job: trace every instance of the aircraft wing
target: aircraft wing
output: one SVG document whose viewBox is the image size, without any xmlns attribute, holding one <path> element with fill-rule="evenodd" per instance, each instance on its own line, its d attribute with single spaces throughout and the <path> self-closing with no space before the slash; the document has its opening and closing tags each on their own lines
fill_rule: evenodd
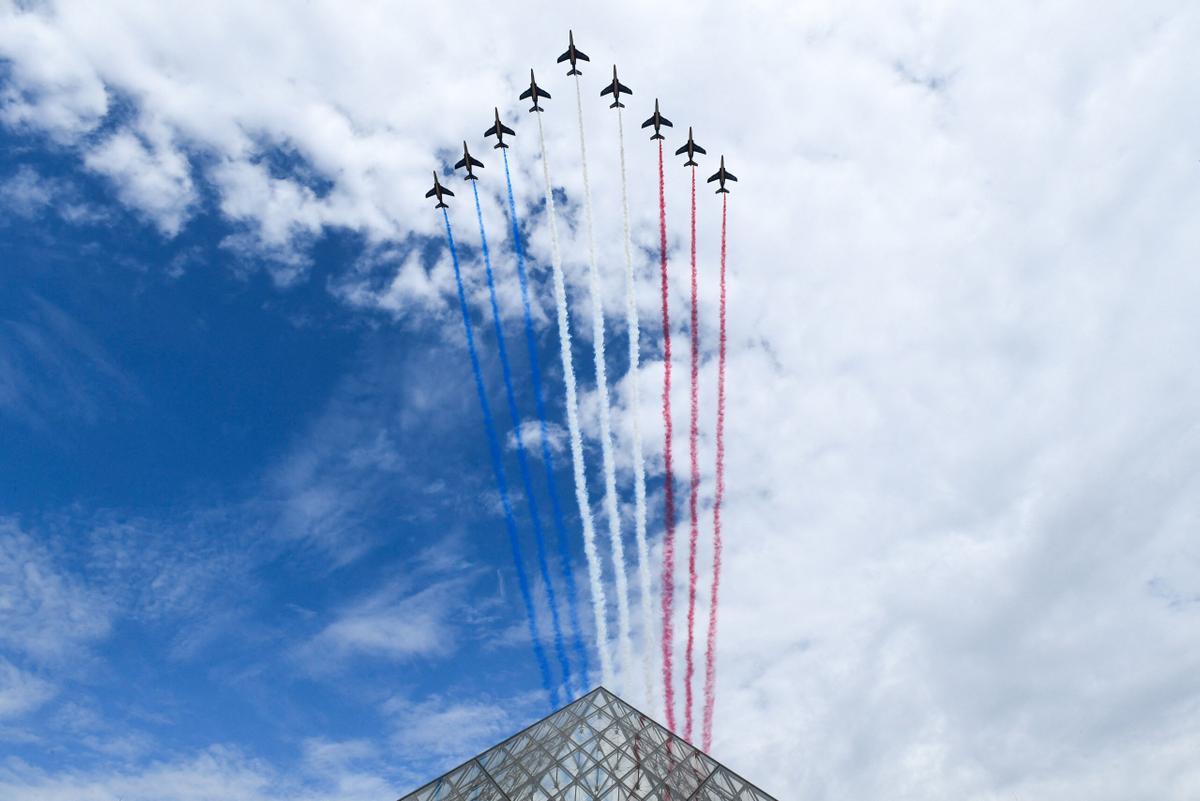
<svg viewBox="0 0 1200 801">
<path fill-rule="evenodd" d="M 659 121 L 660 125 L 666 127 L 673 127 L 672 123 L 666 118 L 659 115 Z"/>
<path fill-rule="evenodd" d="M 436 188 L 433 188 L 428 191 L 425 196 L 427 198 L 434 197 L 436 193 Z"/>
<path fill-rule="evenodd" d="M 460 169 L 467 166 L 467 160 L 465 157 L 457 161 L 454 165 L 454 169 Z"/>
<path fill-rule="evenodd" d="M 654 116 L 645 121 L 641 126 L 641 128 L 651 127 L 654 123 Z"/>
<path fill-rule="evenodd" d="M 577 60 L 584 61 L 590 61 L 589 57 L 581 51 L 576 48 L 575 55 Z"/>
<path fill-rule="evenodd" d="M 484 167 L 484 164 L 479 160 L 471 156 L 469 160 L 472 165 L 478 167 Z"/>
<path fill-rule="evenodd" d="M 501 123 L 500 126 L 500 130 L 505 134 L 515 136 L 515 131 Z"/>
<path fill-rule="evenodd" d="M 613 86 L 610 82 L 603 90 L 602 88 L 600 95 L 603 96 L 607 94 L 613 94 Z"/>
<path fill-rule="evenodd" d="M 524 100 L 532 97 L 533 95 L 532 89 L 528 89 L 519 95 L 519 100 Z"/>
<path fill-rule="evenodd" d="M 557 59 L 556 63 L 561 63 L 570 60 L 570 51 L 564 53 Z"/>
<path fill-rule="evenodd" d="M 445 195 L 454 197 L 454 193 L 449 189 L 444 187 L 442 189 L 442 194 Z"/>
<path fill-rule="evenodd" d="M 631 95 L 632 91 L 625 85 L 618 82 L 618 91 L 626 93 Z"/>
<path fill-rule="evenodd" d="M 702 147 L 698 145 L 693 143 L 693 150 L 695 153 L 706 154 L 706 151 Z"/>
<path fill-rule="evenodd" d="M 682 155 L 688 152 L 688 145 L 685 145 L 679 148 L 675 153 L 675 155 Z"/>
<path fill-rule="evenodd" d="M 737 182 L 737 177 L 730 173 L 726 172 L 725 175 L 726 180 L 730 181 Z"/>
<path fill-rule="evenodd" d="M 484 137 L 490 136 L 497 135 L 497 125 L 493 125 L 493 126 L 485 130 L 483 134 Z"/>
<path fill-rule="evenodd" d="M 706 180 L 710 183 L 717 180 L 722 176 L 719 170 Z"/>
</svg>

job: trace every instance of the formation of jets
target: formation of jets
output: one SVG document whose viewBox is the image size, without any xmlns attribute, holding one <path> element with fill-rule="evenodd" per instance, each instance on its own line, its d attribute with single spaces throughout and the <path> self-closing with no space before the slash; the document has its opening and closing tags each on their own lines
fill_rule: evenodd
<svg viewBox="0 0 1200 801">
<path fill-rule="evenodd" d="M 569 76 L 582 74 L 578 67 L 579 62 L 590 62 L 590 58 L 576 47 L 572 30 L 569 34 L 568 49 L 557 59 L 557 63 L 570 62 Z M 632 90 L 620 82 L 614 64 L 611 82 L 599 92 L 602 97 L 611 95 L 612 101 L 609 108 L 624 108 L 625 104 L 621 102 L 621 95 L 633 95 Z M 539 103 L 539 99 L 551 99 L 551 94 L 538 86 L 532 69 L 528 88 L 519 95 L 519 100 L 531 100 L 530 112 L 540 112 L 544 110 Z M 660 113 L 659 100 L 655 99 L 653 114 L 641 125 L 642 129 L 652 127 L 654 132 L 650 140 L 665 140 L 662 129 L 673 127 L 672 123 Z M 494 109 L 494 124 L 484 132 L 484 137 L 496 136 L 495 149 L 510 147 L 504 140 L 504 135 L 515 136 L 516 132 L 501 122 L 498 107 Z M 676 155 L 686 155 L 684 166 L 697 167 L 696 155 L 706 155 L 705 149 L 695 142 L 691 126 L 689 127 L 687 142 L 676 151 Z M 467 170 L 464 180 L 478 180 L 473 168 L 483 168 L 483 163 L 471 155 L 464 140 L 462 159 L 455 163 L 454 168 Z M 717 172 L 707 179 L 708 183 L 718 182 L 717 194 L 729 193 L 726 182 L 737 182 L 737 178 L 725 168 L 724 156 L 721 156 L 720 166 Z M 426 193 L 425 198 L 437 198 L 436 208 L 448 208 L 444 198 L 455 196 L 452 191 L 442 186 L 435 170 L 433 187 Z"/>
</svg>

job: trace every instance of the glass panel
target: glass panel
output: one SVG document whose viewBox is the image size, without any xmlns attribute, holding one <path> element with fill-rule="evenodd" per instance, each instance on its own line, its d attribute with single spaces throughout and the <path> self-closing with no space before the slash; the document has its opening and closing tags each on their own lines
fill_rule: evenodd
<svg viewBox="0 0 1200 801">
<path fill-rule="evenodd" d="M 775 801 L 771 797 L 740 779 L 642 713 L 601 688 L 597 689 L 437 780 L 408 795 L 400 801 Z"/>
</svg>

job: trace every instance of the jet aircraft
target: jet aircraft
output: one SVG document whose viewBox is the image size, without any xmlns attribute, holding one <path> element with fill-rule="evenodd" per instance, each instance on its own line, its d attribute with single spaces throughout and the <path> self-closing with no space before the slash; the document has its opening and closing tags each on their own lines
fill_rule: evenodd
<svg viewBox="0 0 1200 801">
<path fill-rule="evenodd" d="M 622 93 L 632 95 L 632 91 L 626 86 L 620 83 L 617 76 L 617 69 L 614 64 L 612 82 L 601 91 L 601 96 L 611 94 L 613 98 L 613 102 L 610 106 L 610 108 L 624 107 L 624 104 L 620 102 L 620 96 Z"/>
<path fill-rule="evenodd" d="M 583 74 L 577 69 L 577 61 L 590 61 L 587 55 L 577 49 L 573 40 L 573 31 L 569 31 L 569 48 L 557 59 L 557 63 L 561 63 L 569 60 L 571 67 L 567 75 L 579 75 Z"/>
<path fill-rule="evenodd" d="M 448 208 L 448 206 L 444 201 L 444 196 L 454 197 L 454 193 L 440 184 L 436 170 L 433 172 L 434 186 L 425 194 L 425 198 L 436 197 L 438 202 L 434 208 Z"/>
<path fill-rule="evenodd" d="M 484 164 L 470 154 L 465 139 L 463 145 L 463 158 L 454 164 L 454 169 L 466 168 L 467 174 L 463 180 L 478 180 L 478 176 L 473 173 L 473 167 L 483 168 Z"/>
<path fill-rule="evenodd" d="M 543 111 L 538 102 L 539 97 L 550 99 L 551 97 L 550 93 L 539 87 L 536 83 L 533 70 L 531 68 L 530 77 L 530 87 L 519 96 L 519 100 L 532 99 L 533 106 L 528 110 L 531 112 L 539 112 Z"/>
<path fill-rule="evenodd" d="M 722 154 L 719 170 L 707 179 L 708 184 L 718 179 L 719 183 L 719 188 L 715 193 L 729 193 L 729 191 L 725 186 L 726 181 L 737 182 L 737 177 L 726 170 Z"/>
<path fill-rule="evenodd" d="M 676 151 L 676 155 L 682 155 L 686 153 L 687 157 L 684 166 L 698 166 L 698 164 L 694 159 L 695 154 L 706 154 L 706 151 L 694 141 L 691 127 L 689 127 L 689 134 L 687 143 Z"/>
<path fill-rule="evenodd" d="M 494 146 L 494 149 L 499 148 L 507 148 L 508 146 L 503 140 L 503 136 L 506 134 L 515 136 L 515 131 L 504 125 L 500 120 L 498 112 L 498 108 L 495 108 L 495 122 L 493 126 L 484 132 L 484 136 L 497 136 L 497 142 Z"/>
<path fill-rule="evenodd" d="M 673 127 L 671 122 L 660 114 L 659 107 L 659 102 L 656 98 L 654 114 L 642 124 L 642 128 L 654 126 L 654 133 L 651 137 L 651 140 L 660 139 L 665 139 L 661 132 L 661 127 Z"/>
</svg>

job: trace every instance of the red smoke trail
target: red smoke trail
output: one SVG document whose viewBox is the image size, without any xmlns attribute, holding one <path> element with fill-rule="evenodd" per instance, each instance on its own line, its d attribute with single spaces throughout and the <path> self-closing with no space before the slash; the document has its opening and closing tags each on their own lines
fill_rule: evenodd
<svg viewBox="0 0 1200 801">
<path fill-rule="evenodd" d="M 722 550 L 721 507 L 724 491 L 724 428 L 725 406 L 726 340 L 726 268 L 727 194 L 723 194 L 720 264 L 719 344 L 718 361 L 718 381 L 716 437 L 715 492 L 713 511 L 713 575 L 711 589 L 706 656 L 706 670 L 704 698 L 702 750 L 707 752 L 711 749 L 713 721 L 715 702 L 715 654 L 718 612 L 718 603 Z"/>
<path fill-rule="evenodd" d="M 694 661 L 693 657 L 695 612 L 697 589 L 696 555 L 698 538 L 697 506 L 699 483 L 698 452 L 698 369 L 699 345 L 696 240 L 696 168 L 693 166 L 691 180 L 691 248 L 690 375 L 690 427 L 689 431 L 690 485 L 689 510 L 690 515 L 689 586 L 689 602 L 687 618 L 687 644 L 685 670 L 685 716 L 684 739 L 691 741 L 693 721 L 693 691 Z"/>
<path fill-rule="evenodd" d="M 672 445 L 673 433 L 671 410 L 671 335 L 668 293 L 668 272 L 663 141 L 659 140 L 660 267 L 664 371 L 662 402 L 664 429 L 664 524 L 665 528 L 663 550 L 662 599 L 663 630 L 662 643 L 665 717 L 669 730 L 675 730 L 673 675 L 673 611 L 675 540 L 675 512 Z"/>
</svg>

